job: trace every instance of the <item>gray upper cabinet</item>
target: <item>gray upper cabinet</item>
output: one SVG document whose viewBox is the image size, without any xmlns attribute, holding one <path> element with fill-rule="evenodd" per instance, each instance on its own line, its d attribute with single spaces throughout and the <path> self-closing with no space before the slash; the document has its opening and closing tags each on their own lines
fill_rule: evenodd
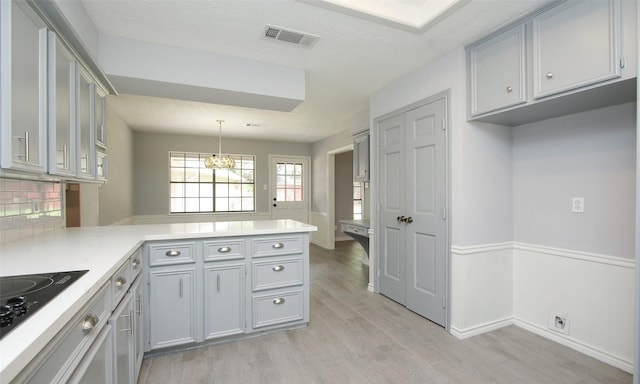
<svg viewBox="0 0 640 384">
<path fill-rule="evenodd" d="M 637 1 L 615 0 L 572 0 L 550 2 L 466 47 L 467 59 L 468 104 L 467 119 L 503 125 L 515 126 L 565 115 L 630 102 L 636 100 L 637 56 Z"/>
<path fill-rule="evenodd" d="M 360 181 L 369 182 L 369 132 L 365 132 L 352 137 L 354 146 L 353 157 L 353 175 L 354 181 Z"/>
<path fill-rule="evenodd" d="M 23 1 L 0 1 L 0 82 L 2 86 L 0 97 L 0 167 L 29 172 L 43 173 L 47 171 L 46 145 L 47 135 L 47 89 L 47 32 L 45 25 Z"/>
<path fill-rule="evenodd" d="M 548 10 L 532 19 L 533 40 L 533 72 L 534 98 L 539 98 L 560 93 L 618 77 L 620 76 L 620 9 L 617 1 L 572 1 Z"/>
<path fill-rule="evenodd" d="M 79 178 L 96 179 L 95 155 L 94 123 L 93 119 L 94 85 L 91 81 L 88 74 L 80 67 L 76 65 L 76 78 L 77 82 L 76 93 L 77 91 L 76 116 L 77 152 L 76 158 L 77 162 L 77 175 Z"/>
<path fill-rule="evenodd" d="M 473 116 L 526 102 L 526 54 L 525 39 L 526 25 L 523 24 L 468 49 L 470 92 L 470 114 Z"/>
<path fill-rule="evenodd" d="M 75 59 L 53 32 L 48 32 L 49 57 L 48 70 L 49 92 L 48 98 L 49 110 L 49 122 L 48 163 L 49 173 L 57 175 L 75 176 L 76 168 L 76 159 L 75 155 L 76 143 L 74 119 L 72 117 L 75 110 L 74 91 L 75 84 L 74 73 Z"/>
</svg>

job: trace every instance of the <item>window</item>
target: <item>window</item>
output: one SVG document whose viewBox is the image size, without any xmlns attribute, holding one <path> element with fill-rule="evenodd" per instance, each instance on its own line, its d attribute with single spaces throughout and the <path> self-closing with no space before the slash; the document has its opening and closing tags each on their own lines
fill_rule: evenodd
<svg viewBox="0 0 640 384">
<path fill-rule="evenodd" d="M 276 197 L 277 201 L 296 202 L 304 201 L 303 196 L 303 163 L 276 162 Z"/>
<path fill-rule="evenodd" d="M 353 220 L 363 220 L 363 183 L 359 182 L 353 182 Z"/>
<path fill-rule="evenodd" d="M 207 169 L 204 165 L 204 159 L 211 155 L 185 152 L 170 152 L 169 170 L 170 174 L 169 182 L 170 186 L 170 213 L 241 212 L 255 212 L 255 190 L 254 186 L 255 174 L 255 156 L 245 155 L 228 155 L 235 160 L 235 169 Z"/>
</svg>

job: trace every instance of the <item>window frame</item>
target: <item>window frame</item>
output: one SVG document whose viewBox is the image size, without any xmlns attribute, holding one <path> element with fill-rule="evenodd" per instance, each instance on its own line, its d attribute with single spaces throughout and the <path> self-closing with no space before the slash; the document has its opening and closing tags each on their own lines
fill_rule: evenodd
<svg viewBox="0 0 640 384">
<path fill-rule="evenodd" d="M 207 169 L 204 165 L 204 159 L 215 154 L 185 151 L 169 150 L 168 155 L 168 211 L 170 215 L 181 215 L 204 214 L 213 215 L 236 214 L 247 214 L 256 213 L 256 156 L 247 154 L 227 154 L 236 161 L 236 165 L 240 164 L 240 168 L 234 168 L 239 178 L 239 182 L 222 181 L 216 181 L 216 171 L 229 172 L 233 170 L 225 170 Z M 227 185 L 228 192 L 230 186 L 234 186 L 241 195 L 235 196 L 229 193 L 222 197 L 217 197 L 217 186 Z M 174 180 L 172 169 L 183 169 L 183 174 L 182 180 Z M 188 210 L 189 203 L 188 199 L 197 199 L 198 210 Z M 217 210 L 217 202 L 220 198 L 226 200 L 226 210 Z M 247 182 L 239 175 L 244 171 L 251 171 L 251 182 Z M 210 199 L 211 210 L 202 210 L 202 202 Z M 240 210 L 232 210 L 233 199 L 239 199 Z M 188 170 L 192 170 L 191 176 L 197 175 L 199 181 L 188 181 Z M 178 200 L 182 200 L 182 209 L 176 211 L 173 203 Z M 175 194 L 174 185 L 184 185 L 181 193 Z M 187 189 L 193 189 L 197 189 L 197 196 L 188 196 Z M 250 200 L 251 209 L 242 209 L 244 203 L 243 200 Z M 211 181 L 202 181 L 203 171 L 211 172 L 210 176 L 204 173 L 205 179 L 210 177 Z M 183 162 L 182 166 L 173 166 L 175 161 L 179 161 L 180 154 Z M 207 192 L 202 198 L 203 186 L 206 190 L 210 186 L 210 197 Z M 198 167 L 188 167 L 189 161 L 193 165 L 196 158 Z M 251 162 L 250 167 L 246 168 L 241 167 L 246 162 Z M 250 196 L 246 191 L 245 186 L 250 186 Z"/>
</svg>

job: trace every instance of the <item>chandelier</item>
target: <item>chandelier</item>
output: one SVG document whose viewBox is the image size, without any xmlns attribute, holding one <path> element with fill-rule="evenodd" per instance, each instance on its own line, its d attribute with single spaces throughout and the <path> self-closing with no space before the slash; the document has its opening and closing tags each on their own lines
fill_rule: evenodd
<svg viewBox="0 0 640 384">
<path fill-rule="evenodd" d="M 225 120 L 216 120 L 219 124 L 219 145 L 218 156 L 213 155 L 206 158 L 204 162 L 206 168 L 213 169 L 231 169 L 235 167 L 235 161 L 228 156 L 227 157 L 223 157 L 221 149 L 221 127 Z"/>
</svg>

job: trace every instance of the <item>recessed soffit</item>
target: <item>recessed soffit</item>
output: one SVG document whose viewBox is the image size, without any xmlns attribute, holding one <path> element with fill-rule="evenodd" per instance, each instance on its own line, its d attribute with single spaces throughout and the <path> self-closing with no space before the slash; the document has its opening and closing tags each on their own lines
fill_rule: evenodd
<svg viewBox="0 0 640 384">
<path fill-rule="evenodd" d="M 355 0 L 298 0 L 305 3 L 329 9 L 363 19 L 416 33 L 421 33 L 438 23 L 442 19 L 471 1 L 470 0 Z"/>
</svg>

